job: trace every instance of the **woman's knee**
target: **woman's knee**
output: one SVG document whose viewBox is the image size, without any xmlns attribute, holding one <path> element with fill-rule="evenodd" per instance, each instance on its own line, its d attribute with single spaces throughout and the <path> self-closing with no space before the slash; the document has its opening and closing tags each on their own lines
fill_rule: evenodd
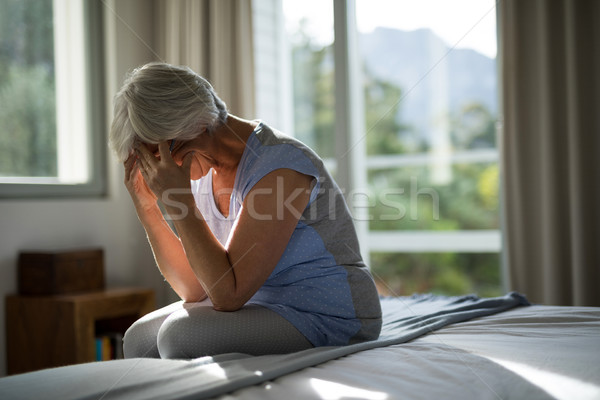
<svg viewBox="0 0 600 400">
<path fill-rule="evenodd" d="M 158 332 L 157 339 L 158 352 L 161 358 L 176 359 L 188 359 L 198 357 L 196 348 L 193 355 L 191 347 L 196 347 L 193 338 L 196 336 L 188 334 L 192 328 L 190 325 L 194 323 L 189 317 L 188 310 L 183 310 L 172 314 L 163 322 Z"/>
<path fill-rule="evenodd" d="M 156 348 L 156 333 L 158 330 L 153 321 L 144 321 L 142 318 L 132 324 L 125 333 L 123 339 L 123 352 L 125 358 L 131 358 L 146 357 L 155 358 L 160 357 Z"/>
<path fill-rule="evenodd" d="M 144 316 L 133 323 L 126 331 L 123 338 L 123 350 L 125 358 L 147 357 L 152 358 L 160 358 L 157 347 L 157 338 L 160 327 L 166 318 L 174 311 L 181 309 L 181 302 L 179 302 L 155 311 Z"/>
</svg>

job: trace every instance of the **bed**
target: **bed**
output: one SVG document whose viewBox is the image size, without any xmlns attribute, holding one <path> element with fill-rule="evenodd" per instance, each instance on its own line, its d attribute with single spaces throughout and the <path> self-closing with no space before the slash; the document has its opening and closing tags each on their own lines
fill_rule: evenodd
<svg viewBox="0 0 600 400">
<path fill-rule="evenodd" d="M 481 299 L 475 296 L 445 297 L 429 295 L 382 299 L 384 324 L 381 337 L 376 341 L 340 347 L 317 348 L 291 354 L 254 357 L 241 354 L 227 354 L 190 360 L 129 359 L 74 365 L 0 378 L 0 399 L 48 398 L 53 399 L 192 399 L 213 398 L 225 400 L 248 399 L 508 399 L 600 399 L 600 308 L 530 305 L 524 297 L 514 292 L 502 297 Z"/>
</svg>

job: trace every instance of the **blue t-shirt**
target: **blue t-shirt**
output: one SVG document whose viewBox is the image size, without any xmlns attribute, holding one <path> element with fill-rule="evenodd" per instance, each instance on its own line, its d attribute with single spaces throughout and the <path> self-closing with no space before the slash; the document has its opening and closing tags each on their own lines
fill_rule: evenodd
<svg viewBox="0 0 600 400">
<path fill-rule="evenodd" d="M 239 164 L 233 189 L 231 193 L 229 214 L 226 218 L 219 212 L 215 204 L 212 189 L 212 171 L 198 181 L 193 181 L 192 186 L 197 205 L 216 237 L 225 245 L 245 198 L 257 182 L 272 171 L 283 168 L 291 169 L 314 178 L 309 204 L 304 211 L 279 262 L 265 283 L 247 303 L 260 305 L 272 310 L 287 319 L 315 346 L 334 345 L 343 345 L 377 338 L 381 327 L 381 312 L 378 295 L 371 276 L 361 257 L 358 241 L 351 217 L 340 190 L 324 167 L 321 159 L 307 146 L 260 123 L 247 140 L 246 147 Z"/>
</svg>

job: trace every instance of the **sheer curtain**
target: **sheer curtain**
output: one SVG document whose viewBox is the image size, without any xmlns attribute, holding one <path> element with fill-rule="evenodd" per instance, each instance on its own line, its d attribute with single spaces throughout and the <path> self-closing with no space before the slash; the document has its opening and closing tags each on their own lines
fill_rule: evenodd
<svg viewBox="0 0 600 400">
<path fill-rule="evenodd" d="M 501 39 L 503 110 L 502 148 L 505 238 L 509 287 L 526 294 L 532 302 L 563 305 L 600 305 L 600 0 L 500 0 L 498 4 Z"/>
<path fill-rule="evenodd" d="M 156 36 L 157 50 L 161 59 L 172 64 L 187 65 L 211 82 L 213 86 L 233 114 L 246 118 L 254 118 L 254 70 L 252 36 L 252 22 L 251 2 L 247 0 L 157 0 L 155 4 Z"/>
</svg>

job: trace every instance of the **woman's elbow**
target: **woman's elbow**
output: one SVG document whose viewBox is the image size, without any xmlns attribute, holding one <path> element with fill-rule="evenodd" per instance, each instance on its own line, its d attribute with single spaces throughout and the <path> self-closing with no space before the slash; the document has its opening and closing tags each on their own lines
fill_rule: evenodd
<svg viewBox="0 0 600 400">
<path fill-rule="evenodd" d="M 237 311 L 243 307 L 246 301 L 240 299 L 230 298 L 226 299 L 212 299 L 213 307 L 216 311 L 231 312 Z"/>
<path fill-rule="evenodd" d="M 185 303 L 193 303 L 200 302 L 204 300 L 208 297 L 206 294 L 188 293 L 182 293 L 178 295 L 183 301 Z"/>
</svg>

